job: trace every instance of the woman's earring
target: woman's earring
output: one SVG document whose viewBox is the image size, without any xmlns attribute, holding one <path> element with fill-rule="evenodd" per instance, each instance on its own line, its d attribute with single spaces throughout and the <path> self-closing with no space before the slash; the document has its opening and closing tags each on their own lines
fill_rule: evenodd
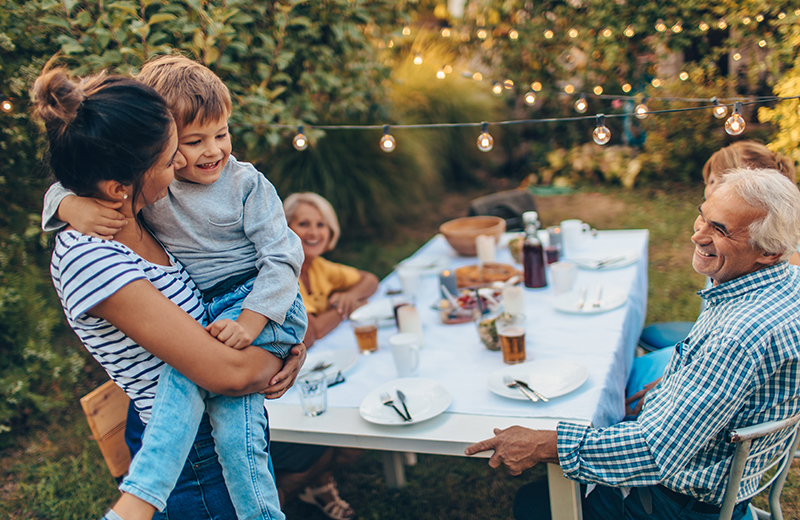
<svg viewBox="0 0 800 520">
<path fill-rule="evenodd" d="M 127 194 L 123 194 L 123 200 L 127 200 L 128 199 L 128 195 Z"/>
</svg>

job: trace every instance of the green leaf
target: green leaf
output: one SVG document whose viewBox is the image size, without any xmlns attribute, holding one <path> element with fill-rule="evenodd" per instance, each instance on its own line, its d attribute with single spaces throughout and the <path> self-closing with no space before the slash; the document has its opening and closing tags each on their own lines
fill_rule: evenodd
<svg viewBox="0 0 800 520">
<path fill-rule="evenodd" d="M 233 24 L 249 24 L 254 22 L 254 18 L 247 14 L 243 13 L 239 13 L 234 16 L 230 18 L 229 22 Z"/>
<path fill-rule="evenodd" d="M 132 4 L 125 2 L 117 2 L 109 5 L 108 7 L 120 10 L 129 14 L 137 18 L 138 18 L 138 12 L 136 8 Z"/>
<path fill-rule="evenodd" d="M 148 24 L 151 25 L 165 21 L 169 21 L 177 19 L 176 15 L 169 13 L 156 13 L 148 19 Z"/>
<path fill-rule="evenodd" d="M 77 3 L 77 0 L 64 0 L 64 6 L 67 13 L 68 14 L 69 14 Z"/>
<path fill-rule="evenodd" d="M 300 17 L 291 18 L 288 22 L 287 26 L 298 26 L 311 27 L 312 23 L 310 19 L 304 16 L 298 16 Z"/>
<path fill-rule="evenodd" d="M 156 1 L 158 0 L 140 0 L 145 7 L 149 6 L 150 5 Z"/>
<path fill-rule="evenodd" d="M 85 48 L 76 42 L 74 43 L 69 43 L 62 45 L 61 50 L 66 54 L 75 54 L 84 52 Z"/>
<path fill-rule="evenodd" d="M 71 27 L 68 21 L 62 17 L 52 16 L 45 16 L 41 18 L 42 22 L 52 25 L 58 26 L 69 30 Z"/>
</svg>

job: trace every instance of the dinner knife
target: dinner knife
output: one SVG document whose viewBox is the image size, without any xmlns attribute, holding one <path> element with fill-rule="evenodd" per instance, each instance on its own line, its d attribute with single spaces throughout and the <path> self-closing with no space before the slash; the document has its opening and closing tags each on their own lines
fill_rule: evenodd
<svg viewBox="0 0 800 520">
<path fill-rule="evenodd" d="M 583 285 L 581 291 L 580 296 L 577 302 L 577 307 L 578 311 L 581 311 L 585 303 L 585 298 L 587 290 L 587 285 Z"/>
<path fill-rule="evenodd" d="M 516 380 L 515 378 L 515 382 L 519 385 L 529 390 L 541 400 L 545 402 L 549 402 L 549 398 L 548 398 L 534 389 L 530 387 L 527 383 L 521 380 Z"/>
<path fill-rule="evenodd" d="M 405 395 L 404 394 L 401 390 L 397 390 L 397 394 L 398 398 L 402 405 L 408 420 L 408 421 L 412 421 L 412 417 L 406 405 Z"/>
</svg>

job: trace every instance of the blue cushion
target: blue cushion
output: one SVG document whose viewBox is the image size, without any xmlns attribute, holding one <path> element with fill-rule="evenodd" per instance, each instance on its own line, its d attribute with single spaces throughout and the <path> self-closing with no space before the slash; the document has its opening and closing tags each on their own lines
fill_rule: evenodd
<svg viewBox="0 0 800 520">
<path fill-rule="evenodd" d="M 665 322 L 652 324 L 644 328 L 639 339 L 639 345 L 644 349 L 648 351 L 655 351 L 667 347 L 673 346 L 687 337 L 695 322 L 677 321 L 675 322 Z"/>
<path fill-rule="evenodd" d="M 631 373 L 629 377 L 626 389 L 626 395 L 628 397 L 641 390 L 648 384 L 662 376 L 674 352 L 674 347 L 667 347 L 648 354 L 634 358 Z M 631 407 L 635 407 L 635 402 Z"/>
</svg>

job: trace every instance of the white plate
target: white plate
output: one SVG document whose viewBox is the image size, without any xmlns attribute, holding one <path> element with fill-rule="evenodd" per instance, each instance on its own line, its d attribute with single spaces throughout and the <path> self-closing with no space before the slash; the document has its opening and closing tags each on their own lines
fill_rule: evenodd
<svg viewBox="0 0 800 520">
<path fill-rule="evenodd" d="M 597 290 L 597 285 L 588 285 L 585 297 L 585 302 L 582 308 L 578 309 L 578 302 L 580 298 L 580 288 L 576 287 L 571 291 L 557 296 L 554 301 L 554 307 L 561 312 L 576 314 L 595 314 L 609 311 L 617 308 L 623 305 L 627 299 L 627 292 L 620 287 L 603 285 L 599 306 L 594 306 Z"/>
<path fill-rule="evenodd" d="M 410 268 L 417 270 L 421 276 L 427 276 L 439 273 L 441 271 L 450 267 L 452 259 L 447 257 L 440 257 L 424 256 L 416 257 L 416 256 L 405 259 L 398 264 L 398 267 Z"/>
<path fill-rule="evenodd" d="M 359 408 L 360 415 L 369 422 L 385 425 L 406 425 L 418 423 L 432 418 L 444 412 L 450 405 L 452 398 L 447 389 L 436 381 L 424 378 L 401 378 L 385 383 L 371 391 L 362 401 Z M 388 393 L 394 400 L 397 407 L 403 412 L 402 404 L 397 400 L 396 392 L 399 388 L 406 396 L 406 404 L 412 417 L 412 421 L 403 421 L 394 409 L 390 406 L 383 405 L 380 397 L 380 393 Z"/>
<path fill-rule="evenodd" d="M 635 251 L 623 251 L 612 253 L 605 252 L 581 253 L 578 258 L 568 259 L 564 260 L 574 263 L 583 269 L 594 270 L 611 270 L 629 266 L 636 262 L 639 258 L 639 254 Z"/>
<path fill-rule="evenodd" d="M 317 363 L 330 364 L 330 366 L 322 371 L 330 384 L 336 377 L 338 372 L 345 373 L 353 367 L 358 359 L 358 353 L 355 347 L 352 349 L 347 349 L 321 352 L 313 351 L 308 353 L 303 368 L 298 377 L 301 377 L 309 372 Z"/>
<path fill-rule="evenodd" d="M 503 376 L 508 375 L 515 379 L 526 382 L 530 387 L 549 398 L 555 398 L 573 391 L 581 386 L 588 377 L 588 371 L 584 366 L 567 359 L 553 359 L 547 360 L 533 361 L 503 368 L 489 375 L 486 381 L 489 388 L 492 392 L 503 397 L 522 400 L 527 400 L 526 396 L 517 389 L 507 387 L 503 382 Z"/>
<path fill-rule="evenodd" d="M 357 309 L 350 314 L 350 320 L 356 320 L 372 318 L 377 320 L 378 327 L 386 327 L 395 325 L 393 310 L 391 300 L 387 299 L 382 299 L 369 302 L 365 305 Z"/>
</svg>

